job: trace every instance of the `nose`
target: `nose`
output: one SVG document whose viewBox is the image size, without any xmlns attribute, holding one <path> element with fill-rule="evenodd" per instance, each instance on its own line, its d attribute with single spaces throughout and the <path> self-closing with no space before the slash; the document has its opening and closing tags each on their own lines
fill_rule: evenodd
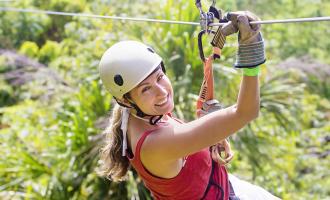
<svg viewBox="0 0 330 200">
<path fill-rule="evenodd" d="M 159 96 L 167 96 L 167 92 L 168 93 L 166 89 L 163 85 L 159 84 L 157 84 L 155 88 L 156 88 L 157 94 Z"/>
</svg>

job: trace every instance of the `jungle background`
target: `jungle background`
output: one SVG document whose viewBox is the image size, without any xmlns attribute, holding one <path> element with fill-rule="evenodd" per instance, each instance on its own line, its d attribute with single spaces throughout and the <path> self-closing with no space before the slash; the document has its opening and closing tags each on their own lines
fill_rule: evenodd
<svg viewBox="0 0 330 200">
<path fill-rule="evenodd" d="M 152 46 L 164 59 L 168 75 L 173 83 L 176 104 L 174 115 L 187 121 L 195 119 L 195 104 L 202 79 L 202 63 L 198 54 L 197 37 L 200 27 L 198 26 L 137 22 L 25 13 L 7 12 L 0 11 L 0 195 L 0 199 L 80 199 L 151 199 L 149 194 L 134 171 L 129 171 L 127 181 L 118 183 L 97 176 L 98 152 L 104 141 L 102 131 L 108 122 L 112 99 L 102 86 L 98 74 L 98 63 L 104 51 L 117 41 L 129 39 L 140 40 Z M 262 31 L 266 46 L 267 63 L 262 67 L 261 84 L 261 116 L 229 139 L 236 156 L 228 166 L 228 171 L 245 180 L 263 187 L 274 194 L 284 199 L 330 199 L 330 77 L 330 22 L 262 25 Z M 199 12 L 192 1 L 130 0 L 113 1 L 99 0 L 47 0 L 18 0 L 16 1 L 0 1 L 0 7 L 28 8 L 57 11 L 189 21 L 199 22 Z M 249 0 L 223 0 L 217 2 L 216 7 L 225 11 L 250 10 L 265 20 L 305 17 L 330 16 L 330 0 L 290 0 L 263 1 Z M 216 96 L 226 107 L 235 103 L 242 72 L 233 68 L 237 46 L 237 35 L 229 37 L 221 59 L 214 64 L 216 92 Z M 204 40 L 205 51 L 210 53 L 209 39 Z M 210 5 L 211 1 L 203 1 L 204 5 Z"/>
</svg>

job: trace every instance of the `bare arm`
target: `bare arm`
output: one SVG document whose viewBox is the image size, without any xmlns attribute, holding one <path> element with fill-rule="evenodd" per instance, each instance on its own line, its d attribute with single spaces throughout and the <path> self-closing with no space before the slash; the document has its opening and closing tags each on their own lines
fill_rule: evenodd
<svg viewBox="0 0 330 200">
<path fill-rule="evenodd" d="M 211 113 L 199 119 L 193 121 L 189 123 L 174 127 L 164 128 L 158 134 L 154 134 L 146 140 L 145 148 L 141 149 L 152 158 L 157 159 L 158 154 L 163 160 L 172 161 L 193 153 L 217 143 L 232 134 L 236 132 L 258 116 L 260 103 L 258 68 L 255 67 L 265 62 L 264 49 L 264 43 L 260 31 L 260 25 L 252 25 L 248 22 L 260 19 L 252 13 L 245 11 L 243 12 L 238 12 L 227 15 L 231 21 L 236 23 L 239 30 L 238 38 L 239 46 L 235 66 L 243 69 L 244 73 L 250 76 L 243 76 L 236 104 L 228 108 Z"/>
<path fill-rule="evenodd" d="M 159 156 L 163 160 L 173 161 L 212 145 L 236 132 L 252 120 L 257 117 L 259 110 L 259 83 L 258 76 L 252 77 L 243 76 L 236 104 L 232 106 L 209 114 L 201 118 L 185 124 L 175 127 L 162 128 L 158 133 L 150 135 L 146 140 L 143 146 L 142 150 L 145 156 L 149 155 L 155 159 Z"/>
<path fill-rule="evenodd" d="M 246 114 L 250 119 L 251 115 L 250 117 L 251 114 L 253 118 L 257 117 L 259 113 L 260 103 L 260 97 L 259 80 L 258 76 L 243 76 L 242 82 L 237 101 L 237 111 L 235 112 Z"/>
</svg>

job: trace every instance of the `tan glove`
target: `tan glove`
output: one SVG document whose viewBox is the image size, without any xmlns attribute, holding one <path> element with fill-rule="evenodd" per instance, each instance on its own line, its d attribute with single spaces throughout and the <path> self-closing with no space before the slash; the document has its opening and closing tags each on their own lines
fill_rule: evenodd
<svg viewBox="0 0 330 200">
<path fill-rule="evenodd" d="M 220 30 L 221 30 L 221 31 L 224 36 L 228 36 L 230 35 L 238 32 L 238 26 L 231 21 L 228 22 L 224 25 L 222 26 Z"/>
<path fill-rule="evenodd" d="M 235 67 L 242 68 L 252 68 L 257 66 L 265 62 L 265 57 L 264 42 L 260 30 L 261 26 L 258 24 L 250 24 L 251 21 L 258 21 L 261 19 L 254 14 L 248 11 L 239 11 L 235 12 L 231 12 L 226 14 L 226 19 L 232 21 L 234 26 L 238 27 L 239 32 L 238 36 L 238 40 L 239 46 L 236 58 Z"/>
<path fill-rule="evenodd" d="M 239 44 L 249 44 L 257 42 L 262 40 L 260 32 L 260 28 L 261 28 L 260 24 L 251 24 L 248 22 L 255 21 L 260 21 L 260 18 L 253 13 L 249 11 L 238 11 L 236 12 L 230 12 L 226 14 L 226 18 L 231 21 L 232 21 L 234 26 L 238 27 L 239 33 L 238 40 Z"/>
</svg>

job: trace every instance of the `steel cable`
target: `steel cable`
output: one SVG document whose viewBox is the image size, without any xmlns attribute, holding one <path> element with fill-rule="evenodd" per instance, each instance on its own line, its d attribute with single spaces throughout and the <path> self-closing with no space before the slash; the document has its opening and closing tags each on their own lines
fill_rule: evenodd
<svg viewBox="0 0 330 200">
<path fill-rule="evenodd" d="M 46 14 L 51 15 L 72 16 L 82 17 L 97 18 L 105 19 L 135 21 L 153 22 L 160 23 L 176 24 L 193 25 L 198 26 L 201 24 L 198 22 L 179 21 L 171 20 L 163 20 L 157 19 L 139 18 L 130 17 L 114 16 L 107 16 L 91 14 L 83 13 L 60 12 L 56 11 L 41 10 L 31 9 L 17 8 L 7 7 L 0 7 L 0 12 L 18 12 L 31 13 Z M 314 17 L 310 18 L 299 18 L 289 19 L 275 20 L 255 21 L 249 23 L 251 24 L 265 24 L 286 23 L 296 23 L 309 22 L 326 21 L 330 21 L 330 17 Z M 212 23 L 208 26 L 221 26 L 225 24 L 226 23 Z"/>
</svg>

